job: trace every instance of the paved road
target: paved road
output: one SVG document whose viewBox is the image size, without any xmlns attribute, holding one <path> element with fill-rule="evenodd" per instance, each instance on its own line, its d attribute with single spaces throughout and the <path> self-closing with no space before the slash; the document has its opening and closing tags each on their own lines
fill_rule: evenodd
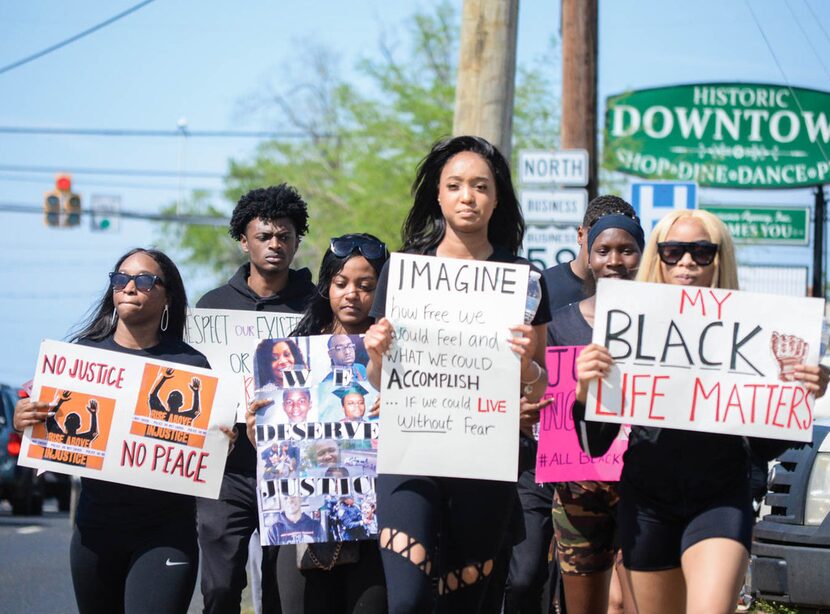
<svg viewBox="0 0 830 614">
<path fill-rule="evenodd" d="M 40 516 L 13 516 L 7 502 L 0 503 L 0 610 L 5 614 L 31 614 L 35 613 L 70 614 L 77 613 L 69 566 L 69 548 L 71 533 L 67 512 L 58 512 L 54 499 L 44 502 L 44 514 Z M 197 614 L 201 611 L 202 603 L 197 581 L 195 593 L 188 614 Z M 252 612 L 250 593 L 247 588 L 243 595 L 243 612 Z"/>
</svg>

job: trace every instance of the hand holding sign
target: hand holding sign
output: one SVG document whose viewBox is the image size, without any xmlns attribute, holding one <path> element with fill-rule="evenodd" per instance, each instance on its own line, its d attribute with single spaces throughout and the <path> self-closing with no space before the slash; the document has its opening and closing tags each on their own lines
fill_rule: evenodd
<svg viewBox="0 0 830 614">
<path fill-rule="evenodd" d="M 598 344 L 592 343 L 585 347 L 579 355 L 576 360 L 577 377 L 576 396 L 577 401 L 584 404 L 586 402 L 589 385 L 592 380 L 601 379 L 607 376 L 613 364 L 613 360 L 607 348 Z"/>
</svg>

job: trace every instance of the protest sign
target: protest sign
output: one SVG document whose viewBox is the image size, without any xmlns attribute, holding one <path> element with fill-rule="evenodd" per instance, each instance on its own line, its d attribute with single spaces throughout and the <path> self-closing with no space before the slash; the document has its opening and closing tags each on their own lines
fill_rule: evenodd
<svg viewBox="0 0 830 614">
<path fill-rule="evenodd" d="M 608 377 L 590 385 L 585 417 L 592 420 L 810 442 L 812 430 L 814 398 L 794 376 L 795 364 L 818 364 L 824 301 L 820 299 L 767 295 L 729 290 L 602 279 L 598 285 L 593 341 L 608 348 L 615 362 Z"/>
<path fill-rule="evenodd" d="M 185 341 L 205 355 L 218 376 L 231 382 L 236 381 L 238 385 L 230 385 L 225 389 L 229 395 L 217 401 L 237 408 L 237 422 L 245 422 L 245 409 L 253 397 L 254 384 L 253 367 L 253 355 L 257 342 L 261 340 L 288 336 L 301 318 L 301 314 L 237 310 L 196 308 L 188 310 L 185 326 Z"/>
<path fill-rule="evenodd" d="M 271 403 L 257 413 L 255 431 L 261 544 L 272 545 L 368 539 L 377 537 L 375 488 L 378 421 L 369 417 L 379 395 L 367 380 L 366 367 L 368 359 L 361 336 L 336 334 L 264 340 L 257 345 L 254 362 L 255 394 L 257 399 L 268 399 Z"/>
<path fill-rule="evenodd" d="M 536 463 L 536 483 L 592 480 L 607 481 L 619 481 L 622 469 L 622 457 L 628 445 L 627 429 L 623 429 L 606 454 L 595 459 L 581 450 L 575 429 L 571 410 L 575 398 L 576 378 L 575 361 L 584 346 L 547 347 L 546 366 L 548 377 L 548 387 L 544 397 L 554 399 L 550 405 L 542 409 L 540 417 L 539 440 Z"/>
<path fill-rule="evenodd" d="M 46 340 L 41 345 L 32 392 L 32 399 L 56 405 L 46 421 L 26 430 L 18 463 L 23 466 L 178 493 L 217 498 L 228 450 L 228 438 L 217 427 L 233 425 L 233 408 L 213 406 L 227 384 L 210 370 L 74 344 Z"/>
<path fill-rule="evenodd" d="M 519 414 L 519 359 L 509 347 L 510 326 L 522 324 L 530 269 L 527 265 L 395 254 L 390 259 L 385 316 L 394 324 L 394 341 L 391 351 L 384 357 L 381 388 L 383 440 L 378 451 L 380 472 L 515 481 L 517 473 Z"/>
</svg>

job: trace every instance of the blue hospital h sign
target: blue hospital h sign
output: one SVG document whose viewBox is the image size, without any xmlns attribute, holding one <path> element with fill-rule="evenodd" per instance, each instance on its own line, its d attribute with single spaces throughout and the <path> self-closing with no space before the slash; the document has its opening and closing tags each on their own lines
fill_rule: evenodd
<svg viewBox="0 0 830 614">
<path fill-rule="evenodd" d="M 631 184 L 631 198 L 630 202 L 640 219 L 644 230 L 647 236 L 661 218 L 670 212 L 679 209 L 696 209 L 698 205 L 698 185 L 694 182 L 681 182 L 658 181 L 654 182 L 635 182 Z"/>
</svg>

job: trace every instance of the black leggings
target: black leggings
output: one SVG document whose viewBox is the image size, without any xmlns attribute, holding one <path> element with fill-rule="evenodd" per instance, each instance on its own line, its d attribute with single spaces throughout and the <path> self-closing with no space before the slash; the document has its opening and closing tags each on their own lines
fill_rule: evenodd
<svg viewBox="0 0 830 614">
<path fill-rule="evenodd" d="M 373 540 L 359 541 L 359 562 L 334 567 L 330 570 L 299 570 L 296 561 L 296 545 L 280 546 L 277 562 L 277 578 L 281 603 L 283 612 L 313 614 L 385 614 L 387 610 L 386 589 L 377 542 Z"/>
<path fill-rule="evenodd" d="M 481 611 L 484 606 L 496 556 L 505 544 L 512 513 L 516 508 L 516 483 L 465 479 L 383 474 L 377 480 L 379 533 L 382 561 L 388 589 L 389 611 L 394 614 L 413 612 L 461 612 L 473 614 Z M 413 558 L 413 550 L 422 545 L 427 553 L 426 565 Z M 461 570 L 466 568 L 469 575 L 462 580 Z M 433 588 L 433 578 L 437 585 L 437 599 Z M 405 542 L 409 546 L 402 549 L 399 545 Z"/>
<path fill-rule="evenodd" d="M 79 614 L 182 614 L 187 612 L 195 586 L 199 556 L 194 519 L 151 529 L 138 530 L 129 528 L 85 529 L 74 528 L 70 549 L 71 572 Z"/>
</svg>

